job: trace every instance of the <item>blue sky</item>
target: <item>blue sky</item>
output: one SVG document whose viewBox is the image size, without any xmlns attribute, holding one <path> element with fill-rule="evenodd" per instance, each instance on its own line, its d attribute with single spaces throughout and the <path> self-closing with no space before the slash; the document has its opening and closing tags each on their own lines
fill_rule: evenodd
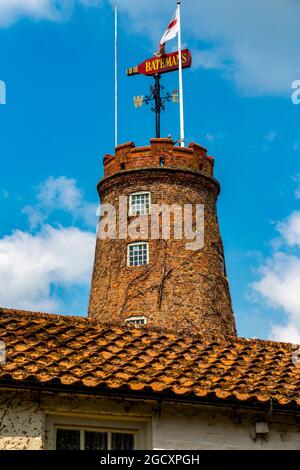
<svg viewBox="0 0 300 470">
<path fill-rule="evenodd" d="M 0 30 L 1 60 L 0 77 L 7 85 L 7 105 L 0 105 L 0 149 L 2 168 L 0 175 L 0 301 L 2 306 L 67 313 L 86 313 L 94 246 L 97 202 L 96 183 L 103 173 L 102 156 L 113 151 L 114 138 L 113 27 L 112 1 L 83 0 L 79 1 L 21 0 L 14 2 L 0 0 Z M 300 342 L 300 169 L 300 107 L 291 102 L 291 82 L 300 78 L 299 5 L 294 1 L 244 0 L 243 11 L 237 11 L 233 0 L 193 2 L 186 0 L 182 2 L 183 24 L 183 40 L 193 52 L 194 68 L 184 72 L 186 140 L 202 143 L 215 158 L 215 170 L 222 187 L 218 210 L 235 313 L 240 335 Z M 154 134 L 154 117 L 148 109 L 134 109 L 132 95 L 147 93 L 151 80 L 145 76 L 126 77 L 125 70 L 151 56 L 175 8 L 176 2 L 168 0 L 119 0 L 120 16 L 119 47 L 119 143 L 132 140 L 138 145 L 145 145 Z M 163 117 L 161 134 L 178 138 L 178 106 L 170 103 Z M 163 82 L 169 92 L 177 88 L 177 73 L 163 77 Z M 177 43 L 168 43 L 168 49 L 172 51 Z"/>
</svg>

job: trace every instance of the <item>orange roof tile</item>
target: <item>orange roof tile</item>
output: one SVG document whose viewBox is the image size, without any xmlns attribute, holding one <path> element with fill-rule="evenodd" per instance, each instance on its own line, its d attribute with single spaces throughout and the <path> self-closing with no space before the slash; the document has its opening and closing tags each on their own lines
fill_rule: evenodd
<svg viewBox="0 0 300 470">
<path fill-rule="evenodd" d="M 151 396 L 162 394 L 180 398 L 233 400 L 267 403 L 270 399 L 279 406 L 300 406 L 300 365 L 295 363 L 295 346 L 291 344 L 253 339 L 235 338 L 228 339 L 220 338 L 211 339 L 198 337 L 187 337 L 147 327 L 136 327 L 128 325 L 100 325 L 82 317 L 71 317 L 11 310 L 0 308 L 0 340 L 5 342 L 7 357 L 6 364 L 0 366 L 0 385 L 25 385 L 58 386 L 67 388 L 82 387 L 87 392 L 108 390 L 121 393 L 133 392 Z"/>
</svg>

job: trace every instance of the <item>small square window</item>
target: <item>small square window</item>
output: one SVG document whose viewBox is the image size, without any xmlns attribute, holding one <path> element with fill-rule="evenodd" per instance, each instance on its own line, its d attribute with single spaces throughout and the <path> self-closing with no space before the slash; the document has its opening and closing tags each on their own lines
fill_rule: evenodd
<svg viewBox="0 0 300 470">
<path fill-rule="evenodd" d="M 148 215 L 150 212 L 150 193 L 148 192 L 141 192 L 139 193 L 135 193 L 130 195 L 129 213 L 130 216 L 143 215 Z"/>
<path fill-rule="evenodd" d="M 127 318 L 126 317 L 125 322 L 128 323 L 138 325 L 143 325 L 147 323 L 147 320 L 145 316 L 132 316 Z"/>
<path fill-rule="evenodd" d="M 127 262 L 128 266 L 132 267 L 136 267 L 141 266 L 148 264 L 149 260 L 148 247 L 148 243 L 144 242 L 141 242 L 137 243 L 128 245 L 128 251 L 127 255 L 128 259 Z"/>
</svg>

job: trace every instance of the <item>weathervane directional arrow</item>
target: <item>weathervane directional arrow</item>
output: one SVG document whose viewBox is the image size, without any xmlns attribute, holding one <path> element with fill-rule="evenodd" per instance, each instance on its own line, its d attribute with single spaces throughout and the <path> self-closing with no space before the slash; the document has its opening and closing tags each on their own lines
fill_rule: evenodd
<svg viewBox="0 0 300 470">
<path fill-rule="evenodd" d="M 178 51 L 173 53 L 158 55 L 146 60 L 137 66 L 133 67 L 127 69 L 127 75 L 130 76 L 139 74 L 149 76 L 153 76 L 155 82 L 154 86 L 150 86 L 150 94 L 146 96 L 134 96 L 134 106 L 138 108 L 142 107 L 143 103 L 148 104 L 153 100 L 155 105 L 150 109 L 155 112 L 156 118 L 156 137 L 160 138 L 160 118 L 161 112 L 165 110 L 165 103 L 170 101 L 177 102 L 179 101 L 179 94 L 178 90 L 174 90 L 171 95 L 168 93 L 164 93 L 164 88 L 160 83 L 161 75 L 167 73 L 175 71 L 179 69 L 179 54 Z M 188 49 L 184 49 L 181 53 L 182 68 L 187 68 L 191 67 L 192 59 L 190 51 Z"/>
</svg>

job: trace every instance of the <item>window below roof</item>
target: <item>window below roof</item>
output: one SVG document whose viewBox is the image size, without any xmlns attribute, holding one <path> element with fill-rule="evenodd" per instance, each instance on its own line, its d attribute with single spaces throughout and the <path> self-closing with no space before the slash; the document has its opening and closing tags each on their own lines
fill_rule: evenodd
<svg viewBox="0 0 300 470">
<path fill-rule="evenodd" d="M 148 433 L 148 422 L 138 418 L 126 420 L 126 413 L 124 413 L 124 419 L 118 420 L 114 417 L 103 417 L 87 418 L 81 415 L 71 416 L 48 416 L 47 421 L 46 448 L 54 450 L 131 450 L 151 448 Z"/>
</svg>

